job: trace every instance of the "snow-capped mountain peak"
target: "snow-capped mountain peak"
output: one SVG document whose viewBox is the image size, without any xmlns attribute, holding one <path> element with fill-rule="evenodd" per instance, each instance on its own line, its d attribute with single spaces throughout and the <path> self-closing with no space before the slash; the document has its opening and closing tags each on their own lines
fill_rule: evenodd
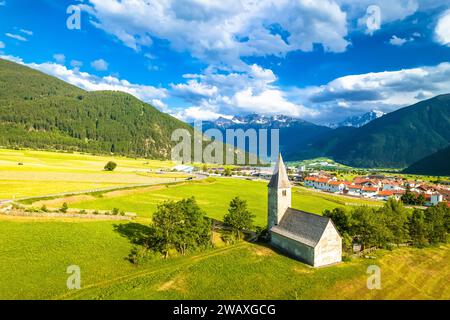
<svg viewBox="0 0 450 320">
<path fill-rule="evenodd" d="M 279 127 L 288 127 L 296 123 L 303 123 L 304 121 L 300 119 L 287 116 L 283 115 L 277 115 L 269 116 L 257 114 L 251 114 L 239 116 L 234 116 L 233 118 L 229 119 L 222 117 L 218 118 L 214 123 L 215 125 L 220 127 L 225 128 L 235 125 L 247 126 L 252 125 L 256 126 Z"/>
<path fill-rule="evenodd" d="M 373 110 L 371 111 L 361 115 L 349 117 L 347 118 L 343 121 L 338 123 L 328 125 L 332 128 L 345 127 L 354 127 L 358 128 L 363 126 L 385 115 L 385 113 L 379 110 Z"/>
</svg>

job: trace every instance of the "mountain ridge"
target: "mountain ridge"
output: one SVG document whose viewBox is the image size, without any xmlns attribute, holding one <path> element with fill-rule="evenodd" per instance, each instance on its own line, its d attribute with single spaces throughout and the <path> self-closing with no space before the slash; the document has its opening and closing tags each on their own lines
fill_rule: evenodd
<svg viewBox="0 0 450 320">
<path fill-rule="evenodd" d="M 51 149 L 97 153 L 111 153 L 128 156 L 161 159 L 169 159 L 172 145 L 171 134 L 175 129 L 182 128 L 192 132 L 192 127 L 144 102 L 127 93 L 115 91 L 95 91 L 89 92 L 33 69 L 16 63 L 0 59 L 0 145 L 7 147 L 27 147 L 39 149 Z"/>
<path fill-rule="evenodd" d="M 445 148 L 440 150 L 414 163 L 407 168 L 402 172 L 412 174 L 429 175 L 450 176 L 450 145 Z"/>
<path fill-rule="evenodd" d="M 387 114 L 383 112 L 375 109 L 369 112 L 359 115 L 348 117 L 342 121 L 337 123 L 332 124 L 334 123 L 328 125 L 330 128 L 335 129 L 341 127 L 354 127 L 358 128 L 363 126 L 369 123 L 374 120 L 386 115 Z"/>
</svg>

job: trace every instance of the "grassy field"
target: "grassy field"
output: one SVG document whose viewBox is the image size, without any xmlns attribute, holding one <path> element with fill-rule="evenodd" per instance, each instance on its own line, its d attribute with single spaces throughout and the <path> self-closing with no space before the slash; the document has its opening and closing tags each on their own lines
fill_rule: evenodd
<svg viewBox="0 0 450 320">
<path fill-rule="evenodd" d="M 83 195 L 35 203 L 34 206 L 39 207 L 45 204 L 48 208 L 58 208 L 66 201 L 70 207 L 82 209 L 110 210 L 114 208 L 136 213 L 143 218 L 149 218 L 156 209 L 156 205 L 166 200 L 177 200 L 188 197 L 195 196 L 201 208 L 211 217 L 221 220 L 228 209 L 229 203 L 233 197 L 238 196 L 248 201 L 249 208 L 256 216 L 255 223 L 260 226 L 265 226 L 267 222 L 267 181 L 253 181 L 225 178 L 212 178 L 204 180 L 189 182 L 178 185 L 151 187 L 137 190 L 106 193 L 101 197 Z M 382 205 L 378 202 L 368 201 L 355 198 L 344 198 L 327 194 L 314 192 L 303 188 L 295 188 L 293 192 L 293 207 L 307 211 L 320 214 L 326 209 L 332 209 L 336 207 L 343 207 L 347 204 L 360 205 L 364 204 L 371 205 Z"/>
<path fill-rule="evenodd" d="M 401 249 L 390 252 L 379 251 L 376 259 L 358 259 L 331 267 L 314 269 L 278 253 L 263 245 L 245 243 L 216 247 L 205 252 L 166 260 L 156 259 L 135 267 L 126 259 L 132 247 L 130 236 L 135 228 L 148 223 L 158 203 L 170 199 L 174 200 L 195 196 L 201 208 L 211 217 L 222 219 L 232 198 L 238 196 L 248 201 L 250 210 L 256 214 L 256 225 L 265 226 L 267 221 L 267 181 L 253 181 L 224 178 L 210 179 L 127 190 L 119 190 L 92 195 L 80 195 L 35 202 L 33 206 L 59 207 L 66 201 L 71 208 L 107 210 L 114 208 L 138 213 L 138 219 L 132 222 L 92 221 L 87 219 L 10 217 L 0 215 L 0 284 L 0 299 L 375 299 L 450 299 L 450 246 L 422 249 Z M 0 198 L 40 195 L 97 188 L 155 182 L 161 176 L 151 170 L 170 167 L 172 163 L 152 161 L 33 151 L 0 150 Z M 326 209 L 359 205 L 380 205 L 380 202 L 337 196 L 296 187 L 293 191 L 293 207 L 320 214 Z M 382 289 L 374 291 L 366 288 L 368 264 L 378 264 L 382 269 Z M 81 267 L 82 290 L 68 290 L 66 286 L 67 275 L 66 270 L 71 264 Z M 102 170 L 105 163 L 111 159 L 120 165 L 114 173 L 107 173 Z M 165 175 L 164 182 L 173 181 L 179 175 Z"/>
<path fill-rule="evenodd" d="M 450 299 L 450 246 L 424 249 L 399 249 L 391 252 L 379 251 L 377 259 L 357 259 L 331 267 L 314 269 L 282 255 L 262 245 L 246 243 L 222 247 L 197 254 L 165 260 L 157 259 L 136 267 L 126 261 L 131 245 L 124 233 L 116 232 L 116 224 L 111 222 L 90 222 L 82 221 L 0 217 L 0 229 L 9 231 L 0 233 L 0 299 L 373 299 L 406 299 L 410 298 L 425 299 Z M 368 264 L 380 265 L 382 272 L 382 289 L 371 291 L 366 288 L 367 277 L 366 272 Z M 81 270 L 81 290 L 67 290 L 66 285 L 67 276 L 66 270 L 69 265 L 78 265 Z"/>
<path fill-rule="evenodd" d="M 187 175 L 171 174 L 173 173 L 161 175 L 155 171 L 161 168 L 169 168 L 174 164 L 168 161 L 161 161 L 115 157 L 96 156 L 72 153 L 63 153 L 23 150 L 10 150 L 0 149 L 0 199 L 8 199 L 52 194 L 56 193 L 69 192 L 138 184 L 147 184 L 174 181 L 176 179 L 185 178 Z M 115 162 L 119 165 L 114 172 L 107 172 L 102 169 L 109 160 Z"/>
</svg>

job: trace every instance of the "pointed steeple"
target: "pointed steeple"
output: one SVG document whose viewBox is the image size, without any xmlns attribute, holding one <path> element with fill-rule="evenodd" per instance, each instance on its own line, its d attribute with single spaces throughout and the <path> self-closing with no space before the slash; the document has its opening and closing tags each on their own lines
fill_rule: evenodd
<svg viewBox="0 0 450 320">
<path fill-rule="evenodd" d="M 268 185 L 269 188 L 291 188 L 291 185 L 289 181 L 285 165 L 282 158 L 281 154 L 280 152 L 277 163 L 274 169 L 274 172 L 270 181 Z"/>
</svg>

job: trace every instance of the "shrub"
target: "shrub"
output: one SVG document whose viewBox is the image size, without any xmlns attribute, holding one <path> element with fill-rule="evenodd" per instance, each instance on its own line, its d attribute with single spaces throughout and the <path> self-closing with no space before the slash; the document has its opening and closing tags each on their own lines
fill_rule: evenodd
<svg viewBox="0 0 450 320">
<path fill-rule="evenodd" d="M 114 171 L 116 169 L 117 165 L 115 162 L 111 161 L 110 161 L 105 165 L 104 169 L 107 171 Z"/>
<path fill-rule="evenodd" d="M 60 212 L 63 213 L 67 213 L 68 209 L 68 205 L 65 201 L 60 209 Z"/>
</svg>

